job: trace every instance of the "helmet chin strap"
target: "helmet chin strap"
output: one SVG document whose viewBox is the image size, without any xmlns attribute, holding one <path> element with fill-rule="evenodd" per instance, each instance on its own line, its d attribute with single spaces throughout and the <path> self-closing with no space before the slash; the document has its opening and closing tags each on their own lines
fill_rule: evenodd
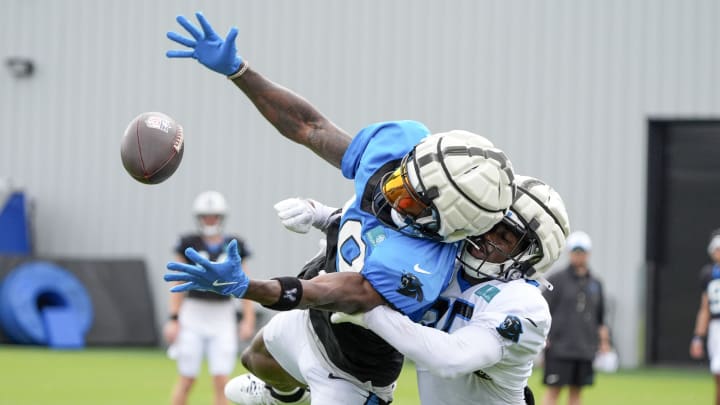
<svg viewBox="0 0 720 405">
<path fill-rule="evenodd" d="M 538 275 L 534 278 L 532 278 L 542 284 L 548 291 L 553 291 L 554 289 L 554 287 L 547 279 L 540 275 Z"/>
</svg>

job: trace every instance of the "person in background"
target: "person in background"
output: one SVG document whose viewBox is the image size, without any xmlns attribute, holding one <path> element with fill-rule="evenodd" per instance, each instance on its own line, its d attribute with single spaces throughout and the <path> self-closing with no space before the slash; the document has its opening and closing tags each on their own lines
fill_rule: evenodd
<svg viewBox="0 0 720 405">
<path fill-rule="evenodd" d="M 710 363 L 710 370 L 714 377 L 716 389 L 715 404 L 720 405 L 720 228 L 712 233 L 707 249 L 708 254 L 713 262 L 702 267 L 700 276 L 702 289 L 700 306 L 696 316 L 694 332 L 690 347 L 690 356 L 696 359 L 701 359 L 704 355 L 704 343 L 707 342 L 707 350 Z"/>
<path fill-rule="evenodd" d="M 589 258 L 592 245 L 589 235 L 581 231 L 575 231 L 568 237 L 566 245 L 569 252 L 569 265 L 563 270 L 548 277 L 548 281 L 553 285 L 555 289 L 545 291 L 544 296 L 548 302 L 552 319 L 552 323 L 545 352 L 544 369 L 544 383 L 547 387 L 543 403 L 547 405 L 555 405 L 563 387 L 569 387 L 568 404 L 573 405 L 581 405 L 581 392 L 584 387 L 592 385 L 594 381 L 593 360 L 598 353 L 605 353 L 611 350 L 609 332 L 604 319 L 605 304 L 602 284 L 591 272 L 589 266 Z"/>
<path fill-rule="evenodd" d="M 164 338 L 170 346 L 168 353 L 176 361 L 179 376 L 172 392 L 171 403 L 175 405 L 185 404 L 201 367 L 203 359 L 207 358 L 209 371 L 213 379 L 214 405 L 224 405 L 228 404 L 224 394 L 224 387 L 235 367 L 238 353 L 238 333 L 241 340 L 249 340 L 255 334 L 255 313 L 254 304 L 245 300 L 240 301 L 208 291 L 190 291 L 188 292 L 171 294 L 169 305 L 169 318 L 164 328 Z M 224 260 L 227 254 L 227 244 L 237 238 L 240 257 L 246 260 L 250 255 L 242 240 L 233 235 L 223 233 L 224 220 L 227 214 L 227 203 L 222 194 L 216 191 L 204 191 L 196 197 L 193 204 L 193 210 L 198 226 L 198 232 L 181 236 L 174 250 L 178 261 L 188 262 L 184 255 L 185 249 L 191 247 L 212 260 Z M 239 313 L 238 304 L 242 307 Z"/>
</svg>

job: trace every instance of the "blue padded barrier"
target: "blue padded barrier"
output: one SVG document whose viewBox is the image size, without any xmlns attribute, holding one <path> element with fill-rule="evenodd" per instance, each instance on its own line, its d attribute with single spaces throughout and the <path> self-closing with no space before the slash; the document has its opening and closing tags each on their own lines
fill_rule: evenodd
<svg viewBox="0 0 720 405">
<path fill-rule="evenodd" d="M 84 334 L 81 324 L 82 320 L 77 312 L 71 308 L 50 306 L 43 309 L 41 313 L 42 315 L 44 328 L 47 333 L 47 345 L 54 348 L 73 349 L 78 349 L 85 346 Z"/>
<path fill-rule="evenodd" d="M 84 343 L 84 336 L 91 327 L 93 319 L 93 308 L 88 292 L 82 284 L 72 273 L 52 263 L 40 261 L 25 262 L 11 271 L 0 284 L 0 325 L 7 336 L 16 343 L 26 344 L 53 345 L 57 347 L 82 347 Z"/>
<path fill-rule="evenodd" d="M 27 207 L 26 196 L 21 192 L 15 192 L 10 195 L 6 202 L 0 201 L 0 254 L 27 255 L 32 254 L 32 248 L 30 228 L 30 220 Z"/>
</svg>

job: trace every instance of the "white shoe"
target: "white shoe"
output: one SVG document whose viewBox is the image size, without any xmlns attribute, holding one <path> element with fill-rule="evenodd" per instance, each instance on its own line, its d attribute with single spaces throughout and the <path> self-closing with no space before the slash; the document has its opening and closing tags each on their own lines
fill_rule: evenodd
<svg viewBox="0 0 720 405">
<path fill-rule="evenodd" d="M 272 396 L 271 389 L 267 386 L 265 382 L 252 374 L 248 373 L 239 376 L 232 379 L 225 385 L 224 392 L 227 399 L 236 404 L 241 405 L 294 405 L 309 404 L 310 394 L 308 390 L 304 390 L 302 395 L 294 401 L 290 402 L 284 402 Z"/>
</svg>

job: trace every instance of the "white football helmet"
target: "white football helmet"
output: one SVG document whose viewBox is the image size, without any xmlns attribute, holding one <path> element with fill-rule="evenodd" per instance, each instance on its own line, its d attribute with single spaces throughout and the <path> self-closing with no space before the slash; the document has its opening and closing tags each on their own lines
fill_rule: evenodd
<svg viewBox="0 0 720 405">
<path fill-rule="evenodd" d="M 720 249 L 720 229 L 717 229 L 711 233 L 711 238 L 707 248 L 708 254 L 712 259 L 715 251 L 715 250 Z"/>
<path fill-rule="evenodd" d="M 504 153 L 483 136 L 462 130 L 455 130 L 431 135 L 422 140 L 403 160 L 400 167 L 385 177 L 380 184 L 385 203 L 391 205 L 401 218 L 400 222 L 405 224 L 400 230 L 413 236 L 421 236 L 444 242 L 452 242 L 464 239 L 471 235 L 481 234 L 489 230 L 504 217 L 515 196 L 514 175 L 512 165 Z"/>
<path fill-rule="evenodd" d="M 508 213 L 502 221 L 512 229 L 520 238 L 518 245 L 525 247 L 507 255 L 507 260 L 501 263 L 491 263 L 484 259 L 473 256 L 468 248 L 468 244 L 477 243 L 484 243 L 482 237 L 468 239 L 462 248 L 459 259 L 470 276 L 477 278 L 489 277 L 504 280 L 522 278 L 539 279 L 561 255 L 570 229 L 568 215 L 563 201 L 559 194 L 547 184 L 535 178 L 524 176 L 517 176 L 515 180 L 517 187 L 516 197 Z"/>
<path fill-rule="evenodd" d="M 223 195 L 216 191 L 206 191 L 199 194 L 195 199 L 193 205 L 193 213 L 196 217 L 198 228 L 201 234 L 206 237 L 218 235 L 222 232 L 225 218 L 227 214 L 227 204 Z M 202 216 L 215 215 L 219 216 L 219 220 L 216 224 L 208 225 L 203 221 Z"/>
</svg>

